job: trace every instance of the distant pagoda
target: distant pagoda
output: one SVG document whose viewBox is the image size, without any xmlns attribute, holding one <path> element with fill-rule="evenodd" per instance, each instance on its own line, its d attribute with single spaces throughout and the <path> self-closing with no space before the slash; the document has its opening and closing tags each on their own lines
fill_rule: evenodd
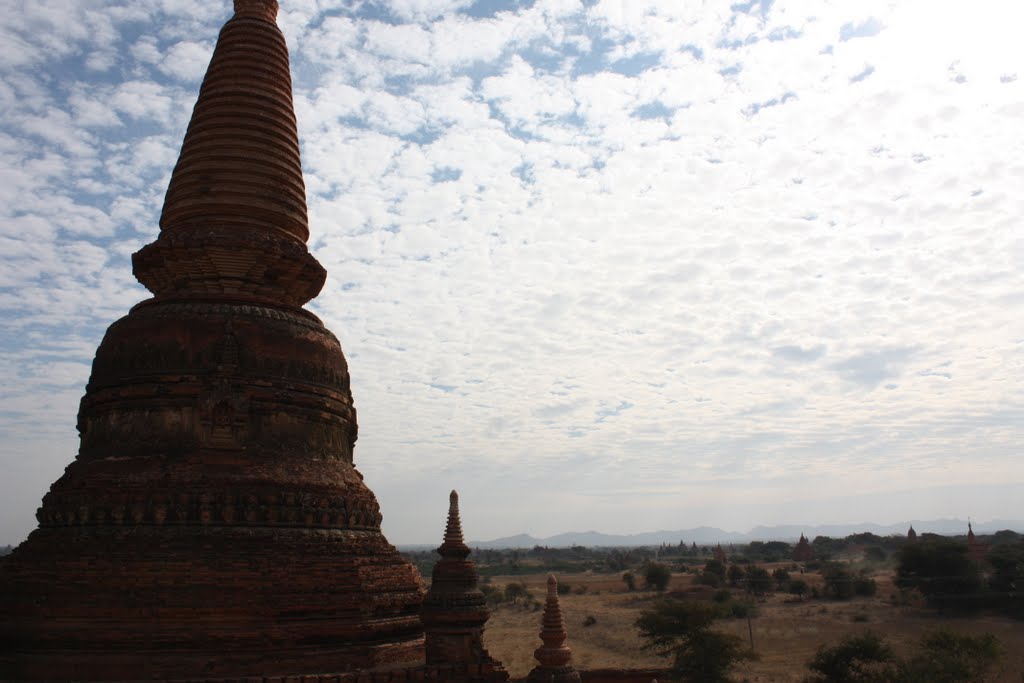
<svg viewBox="0 0 1024 683">
<path fill-rule="evenodd" d="M 133 255 L 134 276 L 154 294 L 109 328 L 97 352 L 79 414 L 80 451 L 43 499 L 38 528 L 0 566 L 0 679 L 120 680 L 302 675 L 423 662 L 424 636 L 418 613 L 424 587 L 417 573 L 382 536 L 378 503 L 352 464 L 357 428 L 347 365 L 338 341 L 303 305 L 320 292 L 326 273 L 305 246 L 309 235 L 286 44 L 276 24 L 276 0 L 235 0 L 235 14 L 220 33 L 165 199 L 158 240 Z"/>
<path fill-rule="evenodd" d="M 726 553 L 722 547 L 719 542 L 713 550 L 713 559 L 723 564 L 728 564 L 728 558 Z"/>
<path fill-rule="evenodd" d="M 802 532 L 799 539 L 799 540 L 792 553 L 791 559 L 796 562 L 808 562 L 812 560 L 814 555 L 813 549 L 808 540 Z"/>
</svg>

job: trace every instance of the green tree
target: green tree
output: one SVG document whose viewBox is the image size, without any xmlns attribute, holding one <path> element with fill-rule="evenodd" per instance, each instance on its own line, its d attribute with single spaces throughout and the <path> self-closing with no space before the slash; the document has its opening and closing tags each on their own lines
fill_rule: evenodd
<svg viewBox="0 0 1024 683">
<path fill-rule="evenodd" d="M 846 600 L 852 598 L 854 594 L 854 579 L 853 575 L 845 565 L 838 563 L 829 563 L 822 570 L 822 575 L 824 579 L 824 592 L 826 596 L 839 600 Z"/>
<path fill-rule="evenodd" d="M 939 631 L 923 636 L 915 653 L 905 659 L 897 657 L 888 643 L 876 634 L 870 632 L 848 636 L 834 646 L 822 646 L 808 663 L 811 674 L 804 683 L 983 683 L 1001 658 L 1001 650 L 998 640 L 990 634 L 975 636 Z"/>
<path fill-rule="evenodd" d="M 642 639 L 646 642 L 644 647 L 660 656 L 673 658 L 671 670 L 674 679 L 687 683 L 724 683 L 729 681 L 729 673 L 740 661 L 755 658 L 755 654 L 744 647 L 742 639 L 735 635 L 719 633 L 711 628 L 718 611 L 717 607 L 708 603 L 667 600 L 659 603 L 650 610 L 642 612 L 636 623 Z"/>
<path fill-rule="evenodd" d="M 835 646 L 821 646 L 807 665 L 813 674 L 806 679 L 806 683 L 893 683 L 896 679 L 898 668 L 898 661 L 891 647 L 877 634 L 869 632 L 848 636 Z"/>
<path fill-rule="evenodd" d="M 798 597 L 802 600 L 804 595 L 809 592 L 809 586 L 806 581 L 799 579 L 794 579 L 789 582 L 787 586 L 787 592 Z"/>
<path fill-rule="evenodd" d="M 650 590 L 651 589 L 661 592 L 665 591 L 671 579 L 671 571 L 669 567 L 663 564 L 655 562 L 650 562 L 645 566 L 644 579 L 645 587 Z"/>
<path fill-rule="evenodd" d="M 987 555 L 986 559 L 993 571 L 989 578 L 989 585 L 994 591 L 1007 593 L 1019 590 L 1024 590 L 1024 543 L 1007 543 L 994 546 Z"/>
<path fill-rule="evenodd" d="M 771 591 L 773 584 L 772 578 L 766 569 L 758 566 L 750 566 L 746 571 L 746 589 L 748 593 L 758 597 L 762 597 Z"/>
<path fill-rule="evenodd" d="M 934 605 L 940 607 L 971 607 L 972 595 L 976 593 L 981 585 L 980 574 L 976 565 L 971 561 L 966 544 L 954 540 L 937 537 L 902 546 L 899 563 L 895 584 L 902 588 L 916 588 Z"/>
<path fill-rule="evenodd" d="M 899 683 L 982 683 L 1001 658 L 1001 648 L 997 639 L 991 633 L 976 636 L 964 635 L 942 630 L 922 637 L 919 652 L 900 665 Z"/>
<path fill-rule="evenodd" d="M 864 555 L 865 559 L 871 562 L 878 563 L 884 562 L 887 558 L 887 554 L 884 548 L 876 545 L 865 548 Z"/>
<path fill-rule="evenodd" d="M 737 587 L 744 578 L 745 574 L 744 570 L 739 565 L 733 564 L 728 567 L 726 575 L 730 586 Z"/>
<path fill-rule="evenodd" d="M 634 574 L 628 571 L 622 575 L 622 579 L 625 583 L 629 592 L 632 592 L 636 590 L 636 582 Z"/>
<path fill-rule="evenodd" d="M 504 593 L 506 601 L 516 604 L 521 600 L 527 601 L 531 600 L 533 596 L 528 590 L 524 583 L 512 582 L 505 585 Z"/>
<path fill-rule="evenodd" d="M 487 583 L 483 583 L 479 587 L 484 596 L 486 603 L 493 608 L 502 603 L 505 599 L 503 591 L 492 585 Z"/>
<path fill-rule="evenodd" d="M 778 589 L 781 590 L 787 586 L 791 578 L 789 572 L 784 568 L 776 568 L 772 573 L 772 578 L 775 582 Z"/>
<path fill-rule="evenodd" d="M 713 559 L 706 562 L 704 569 L 704 572 L 716 575 L 720 580 L 724 581 L 726 577 L 726 568 L 725 564 L 718 560 Z"/>
</svg>

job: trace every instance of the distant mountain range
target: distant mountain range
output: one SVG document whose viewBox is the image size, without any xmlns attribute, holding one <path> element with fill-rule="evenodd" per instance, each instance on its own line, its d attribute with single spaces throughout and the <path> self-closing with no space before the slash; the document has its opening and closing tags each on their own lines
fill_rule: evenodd
<svg viewBox="0 0 1024 683">
<path fill-rule="evenodd" d="M 576 545 L 590 547 L 617 547 L 650 546 L 665 544 L 676 545 L 681 541 L 687 544 L 695 543 L 699 545 L 739 543 L 748 543 L 752 541 L 796 541 L 802 533 L 810 539 L 820 535 L 842 538 L 851 534 L 869 532 L 881 536 L 906 533 L 911 524 L 918 533 L 930 532 L 945 535 L 966 535 L 968 521 L 956 519 L 914 520 L 888 525 L 868 523 L 853 524 L 759 526 L 746 533 L 731 532 L 712 527 L 700 527 L 682 530 L 666 530 L 625 535 L 606 534 L 594 531 L 564 533 L 545 538 L 538 538 L 523 534 L 486 541 L 472 541 L 467 544 L 472 548 L 488 549 L 509 548 L 531 548 L 535 546 L 568 547 Z M 1007 529 L 1024 533 L 1024 520 L 994 520 L 973 525 L 975 533 L 984 534 Z M 415 546 L 403 546 L 411 549 Z"/>
</svg>

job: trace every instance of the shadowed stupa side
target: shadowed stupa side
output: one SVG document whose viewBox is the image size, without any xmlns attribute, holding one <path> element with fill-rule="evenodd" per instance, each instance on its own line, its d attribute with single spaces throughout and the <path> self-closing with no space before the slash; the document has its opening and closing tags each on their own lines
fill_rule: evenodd
<svg viewBox="0 0 1024 683">
<path fill-rule="evenodd" d="M 276 22 L 277 3 L 272 0 L 235 0 L 235 15 L 222 29 L 167 192 L 158 239 L 134 255 L 134 274 L 154 295 L 109 328 L 98 350 L 79 414 L 80 452 L 45 497 L 38 513 L 39 526 L 0 568 L 0 679 L 111 680 L 297 675 L 352 670 L 423 661 L 423 631 L 418 615 L 423 589 L 419 575 L 381 535 L 378 503 L 352 464 L 357 428 L 347 365 L 338 341 L 303 305 L 320 291 L 326 274 L 307 249 L 308 228 L 286 46 Z"/>
</svg>

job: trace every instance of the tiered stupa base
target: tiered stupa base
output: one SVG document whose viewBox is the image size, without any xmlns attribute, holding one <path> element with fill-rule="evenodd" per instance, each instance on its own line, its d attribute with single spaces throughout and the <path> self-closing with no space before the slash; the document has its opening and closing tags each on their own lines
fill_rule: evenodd
<svg viewBox="0 0 1024 683">
<path fill-rule="evenodd" d="M 4 563 L 6 585 L 19 591 L 5 600 L 0 677 L 7 679 L 126 680 L 272 675 L 333 672 L 422 661 L 423 631 L 416 616 L 416 584 L 408 568 L 379 532 L 311 529 L 156 527 L 39 529 Z"/>
</svg>

